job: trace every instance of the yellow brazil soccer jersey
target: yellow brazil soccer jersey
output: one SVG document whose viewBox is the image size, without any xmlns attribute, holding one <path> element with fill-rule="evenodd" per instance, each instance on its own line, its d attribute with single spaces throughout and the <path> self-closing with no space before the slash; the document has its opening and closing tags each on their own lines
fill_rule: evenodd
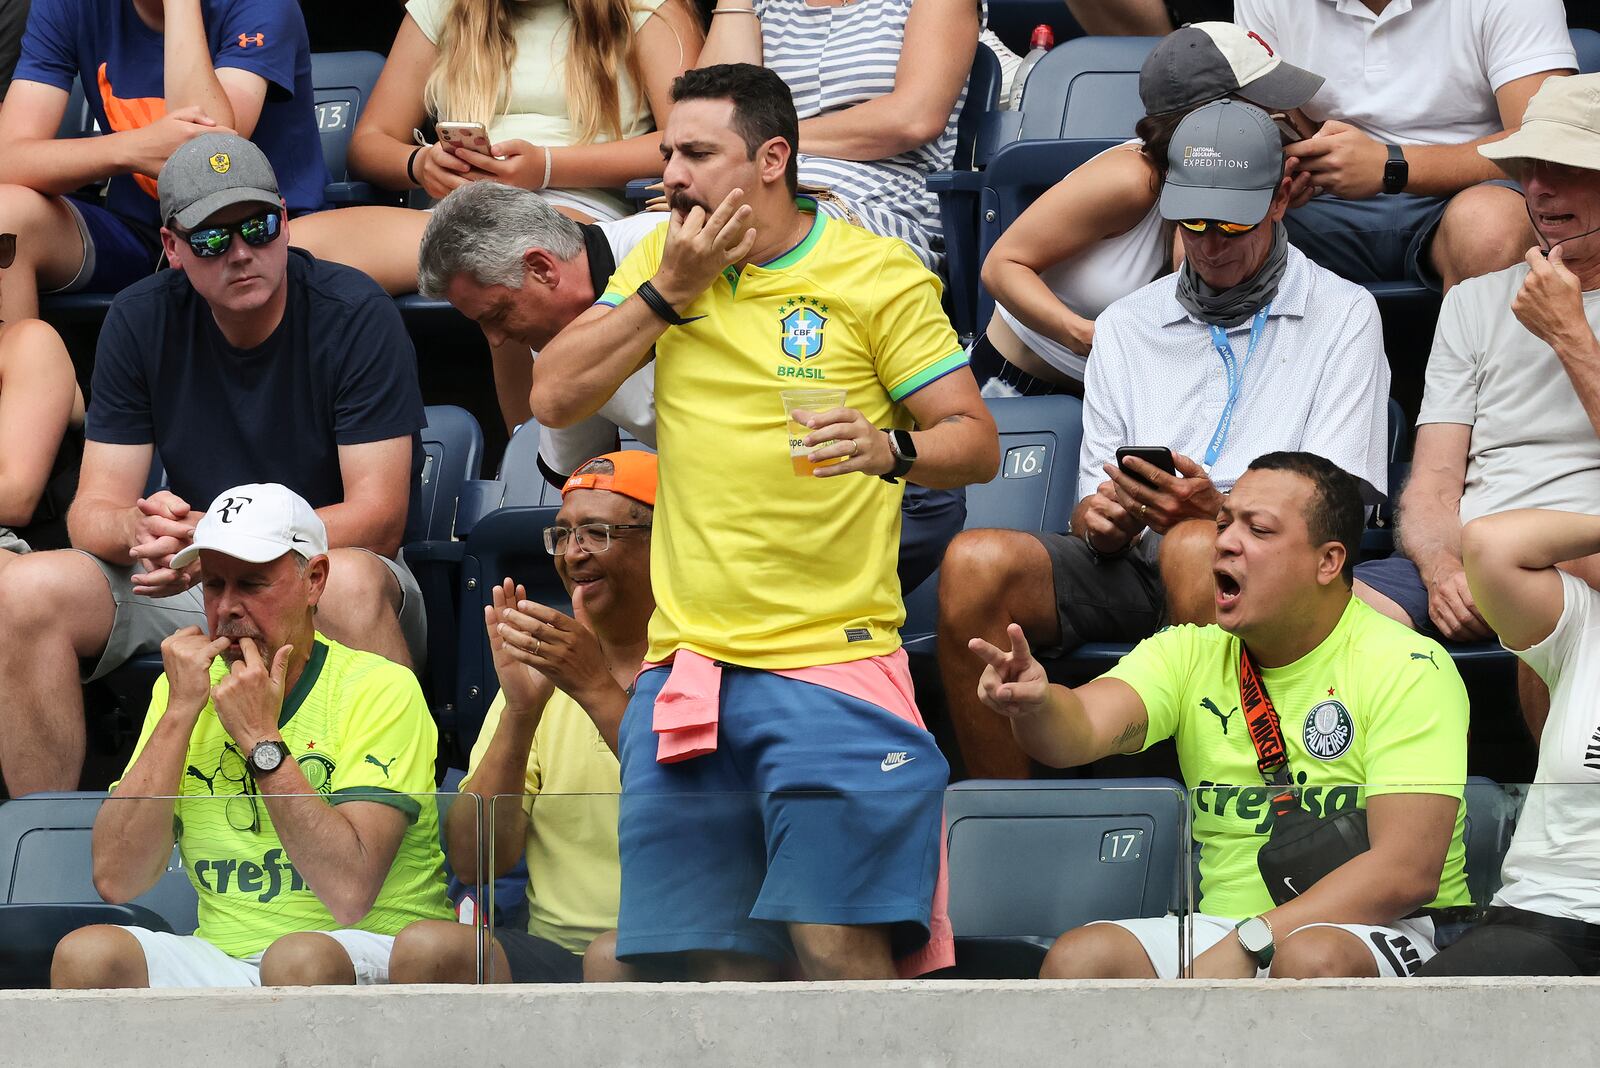
<svg viewBox="0 0 1600 1068">
<path fill-rule="evenodd" d="M 310 783 L 334 805 L 353 800 L 391 805 L 407 815 L 408 828 L 372 910 L 354 927 L 375 933 L 395 934 L 415 920 L 453 918 L 445 893 L 433 780 L 438 735 L 415 677 L 404 668 L 372 653 L 353 651 L 318 633 L 311 657 L 292 691 L 284 696 L 279 732 Z M 241 796 L 252 791 L 244 758 L 208 703 L 191 734 L 176 810 L 178 842 L 183 864 L 199 896 L 198 935 L 237 958 L 259 953 L 282 935 L 298 931 L 339 929 L 338 924 L 296 871 L 275 831 L 265 801 Z M 133 757 L 136 761 L 166 709 L 168 685 L 164 675 L 158 679 Z M 220 657 L 210 669 L 213 685 L 228 672 Z"/>
<path fill-rule="evenodd" d="M 620 764 L 583 708 L 558 689 L 543 710 L 526 766 L 523 807 L 529 817 L 524 848 L 530 878 L 526 890 L 529 909 L 528 932 L 580 955 L 592 940 L 617 925 L 620 879 L 618 833 Z M 506 703 L 502 692 L 491 705 L 471 756 L 465 789 L 491 743 Z"/>
<path fill-rule="evenodd" d="M 680 314 L 703 319 L 667 330 L 657 342 L 655 391 L 660 476 L 652 553 L 652 579 L 658 608 L 650 624 L 649 660 L 659 661 L 681 647 L 734 664 L 765 669 L 806 667 L 882 655 L 896 650 L 904 612 L 896 573 L 902 486 L 861 474 L 825 479 L 797 476 L 791 466 L 781 390 L 799 387 L 840 388 L 874 426 L 909 428 L 912 422 L 900 401 L 967 361 L 940 303 L 939 283 L 904 243 L 816 213 L 812 203 L 800 201 L 815 219 L 803 242 L 776 260 L 726 272 Z M 661 261 L 667 226 L 643 239 L 620 265 L 599 302 L 615 307 L 655 273 Z"/>
<path fill-rule="evenodd" d="M 1330 815 L 1353 807 L 1364 808 L 1370 794 L 1427 793 L 1463 797 L 1469 701 L 1458 673 L 1442 647 L 1352 599 L 1333 632 L 1317 648 L 1291 665 L 1262 670 L 1264 684 L 1279 716 L 1295 780 L 1305 787 L 1301 801 L 1314 814 Z M 1257 868 L 1256 855 L 1271 830 L 1270 795 L 1257 768 L 1257 754 L 1240 710 L 1239 640 L 1216 626 L 1168 628 L 1141 643 L 1106 675 L 1126 682 L 1139 693 L 1149 717 L 1146 745 L 1174 736 L 1192 807 L 1193 833 L 1199 849 L 1203 912 L 1241 920 L 1275 906 Z M 1470 904 L 1464 873 L 1463 812 L 1459 812 L 1433 908 Z"/>
</svg>

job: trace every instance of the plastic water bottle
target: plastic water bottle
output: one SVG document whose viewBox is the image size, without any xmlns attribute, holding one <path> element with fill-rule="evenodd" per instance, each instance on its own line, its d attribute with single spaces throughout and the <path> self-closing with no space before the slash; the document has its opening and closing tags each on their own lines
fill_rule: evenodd
<svg viewBox="0 0 1600 1068">
<path fill-rule="evenodd" d="M 1052 27 L 1047 24 L 1039 24 L 1033 29 L 1030 40 L 1030 49 L 1019 68 L 1013 84 L 1008 107 L 1013 110 L 1019 109 L 1026 81 L 1033 68 L 1056 43 Z"/>
</svg>

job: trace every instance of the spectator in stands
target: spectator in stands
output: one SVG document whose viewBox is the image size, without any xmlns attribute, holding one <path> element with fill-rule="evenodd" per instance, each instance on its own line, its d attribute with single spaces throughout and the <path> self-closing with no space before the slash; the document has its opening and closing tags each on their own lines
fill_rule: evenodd
<svg viewBox="0 0 1600 1068">
<path fill-rule="evenodd" d="M 1078 766 L 1174 737 L 1189 794 L 1200 869 L 1200 912 L 1192 918 L 1195 977 L 1409 976 L 1435 953 L 1433 911 L 1468 907 L 1462 834 L 1468 703 L 1464 685 L 1444 651 L 1428 639 L 1412 635 L 1350 596 L 1351 572 L 1363 530 L 1362 490 L 1354 478 L 1319 455 L 1283 451 L 1255 459 L 1220 508 L 1213 566 L 1217 625 L 1172 627 L 1142 642 L 1108 673 L 1076 690 L 1049 684 L 1019 625 L 1010 624 L 1006 652 L 979 638 L 970 647 L 986 661 L 977 692 L 1028 753 L 1054 767 Z M 1180 920 L 1169 916 L 1095 923 L 1066 932 L 1052 947 L 1040 975 L 1047 978 L 1177 978 Z"/>
<path fill-rule="evenodd" d="M 59 335 L 47 324 L 36 319 L 0 324 L 0 452 L 7 460 L 0 468 L 0 570 L 17 556 L 35 549 L 66 548 L 65 512 L 75 489 L 82 448 L 83 400 L 76 381 L 73 363 Z M 0 270 L 9 264 L 15 252 L 16 234 L 0 234 Z"/>
<path fill-rule="evenodd" d="M 327 177 L 315 121 L 308 45 L 301 12 L 291 0 L 167 0 L 159 4 L 120 0 L 33 0 L 21 57 L 0 118 L 0 189 L 0 228 L 19 234 L 16 263 L 5 273 L 0 315 L 9 320 L 38 316 L 38 292 L 115 292 L 156 270 L 163 256 L 155 177 L 173 151 L 191 139 L 217 129 L 231 130 L 258 143 L 277 169 L 288 210 L 294 214 L 320 209 Z M 86 91 L 88 106 L 102 136 L 58 140 L 57 136 L 75 79 Z M 73 191 L 110 179 L 104 206 Z"/>
<path fill-rule="evenodd" d="M 472 183 L 449 194 L 433 212 L 421 243 L 419 290 L 429 298 L 445 299 L 478 324 L 496 347 L 512 341 L 536 352 L 599 297 L 616 266 L 651 231 L 665 223 L 665 215 L 647 214 L 583 225 L 554 212 L 537 194 L 494 183 Z M 651 361 L 630 376 L 593 416 L 567 428 L 540 427 L 539 466 L 547 479 L 560 486 L 583 459 L 618 447 L 621 430 L 654 449 L 656 444 L 655 365 Z M 908 485 L 904 499 L 898 572 L 903 590 L 913 590 L 935 570 L 946 547 L 965 522 L 964 492 Z M 525 414 L 529 409 L 526 395 L 519 399 Z"/>
<path fill-rule="evenodd" d="M 770 974 L 771 962 L 795 953 L 808 978 L 890 978 L 897 952 L 914 973 L 953 959 L 939 895 L 939 820 L 947 767 L 917 713 L 897 629 L 904 615 L 893 568 L 901 477 L 948 488 L 994 477 L 998 437 L 939 302 L 939 285 L 904 243 L 832 220 L 795 194 L 798 122 L 787 86 L 770 70 L 737 63 L 691 71 L 678 80 L 663 143 L 672 219 L 626 257 L 598 303 L 555 337 L 535 363 L 533 406 L 540 423 L 564 427 L 592 414 L 654 352 L 662 478 L 655 519 L 652 576 L 656 601 L 647 660 L 622 727 L 621 906 L 617 954 L 623 959 L 692 953 L 689 975 Z M 797 374 L 846 390 L 846 406 L 794 416 L 809 432 L 785 450 L 780 394 Z M 760 805 L 707 801 L 706 791 L 758 794 Z M 830 791 L 828 805 L 808 804 L 795 789 Z"/>
<path fill-rule="evenodd" d="M 493 181 L 541 192 L 553 204 L 579 221 L 616 220 L 631 212 L 620 189 L 633 178 L 660 173 L 658 128 L 667 115 L 671 80 L 698 60 L 703 27 L 685 0 L 575 0 L 564 3 L 529 3 L 522 0 L 411 0 L 381 77 L 352 137 L 349 156 L 352 173 L 387 189 L 421 189 L 434 199 L 472 181 Z M 394 294 L 416 290 L 418 245 L 428 217 L 424 211 L 395 207 L 364 207 L 326 214 L 298 230 L 296 242 L 319 256 L 360 268 Z M 525 347 L 491 343 L 495 381 L 508 429 L 526 420 L 530 372 Z M 430 119 L 485 124 L 493 156 L 436 143 L 420 148 L 413 140 Z"/>
<path fill-rule="evenodd" d="M 1600 593 L 1562 568 L 1563 562 L 1600 555 L 1600 517 L 1569 511 L 1518 509 L 1476 519 L 1467 524 L 1462 537 L 1472 593 L 1502 642 L 1549 685 L 1553 698 L 1541 736 L 1537 771 L 1502 867 L 1503 883 L 1479 924 L 1427 964 L 1427 975 L 1594 975 L 1600 972 L 1600 871 L 1595 862 L 1596 738 L 1600 736 L 1600 705 L 1595 702 L 1594 620 L 1600 608 Z"/>
<path fill-rule="evenodd" d="M 1481 150 L 1521 183 L 1538 242 L 1521 264 L 1467 282 L 1445 297 L 1430 357 L 1410 476 L 1401 498 L 1397 554 L 1358 567 L 1356 594 L 1390 617 L 1430 634 L 1458 641 L 1483 640 L 1493 635 L 1465 578 L 1460 531 L 1472 519 L 1517 507 L 1589 512 L 1600 498 L 1600 365 L 1595 336 L 1600 329 L 1600 127 L 1600 74 L 1549 80 L 1530 101 L 1522 130 Z M 1533 673 L 1520 667 L 1522 706 L 1536 737 L 1549 699 Z M 1564 568 L 1600 586 L 1599 559 L 1564 561 Z"/>
<path fill-rule="evenodd" d="M 1081 394 L 1085 362 L 1094 339 L 1094 321 L 1104 308 L 1172 269 L 1172 226 L 1159 215 L 1157 201 L 1166 172 L 1168 143 L 1177 124 L 1196 107 L 1222 97 L 1245 100 L 1280 115 L 1304 104 L 1320 86 L 1323 79 L 1283 62 L 1232 23 L 1212 22 L 1186 27 L 1168 35 L 1155 48 L 1140 69 L 1140 94 L 1147 113 L 1137 126 L 1138 138 L 1095 156 L 1045 192 L 997 240 L 983 263 L 983 282 L 996 301 L 993 316 L 971 350 L 974 374 L 989 395 Z M 1302 176 L 1291 189 L 1291 201 L 1306 185 Z"/>
<path fill-rule="evenodd" d="M 818 210 L 881 234 L 904 239 L 931 268 L 942 263 L 942 232 L 936 198 L 926 189 L 925 175 L 951 166 L 956 140 L 956 124 L 982 22 L 981 5 L 969 0 L 900 0 L 852 5 L 851 0 L 717 0 L 700 65 L 743 63 L 768 65 L 788 84 L 801 119 L 798 173 L 802 191 L 817 197 Z"/>
<path fill-rule="evenodd" d="M 941 569 L 940 662 L 951 715 L 969 772 L 977 777 L 1026 777 L 1029 763 L 972 697 L 981 664 L 967 653 L 966 637 L 977 633 L 997 643 L 1014 622 L 1053 657 L 1094 640 L 1137 641 L 1165 623 L 1211 622 L 1210 565 L 1217 512 L 1228 489 L 1253 457 L 1274 449 L 1305 449 L 1326 456 L 1361 480 L 1369 503 L 1380 500 L 1387 486 L 1386 427 L 1389 376 L 1375 302 L 1365 291 L 1316 266 L 1287 243 L 1282 222 L 1290 196 L 1278 130 L 1266 113 L 1246 103 L 1223 99 L 1192 112 L 1174 131 L 1160 204 L 1161 217 L 1178 222 L 1185 252 L 1183 269 L 1112 304 L 1095 322 L 1095 356 L 1088 362 L 1077 504 L 1067 533 L 969 529 L 953 541 Z M 1167 446 L 1176 475 L 1135 458 L 1114 466 L 1115 451 L 1122 446 Z"/>
<path fill-rule="evenodd" d="M 225 490 L 173 564 L 200 566 L 208 632 L 185 626 L 161 643 L 165 672 L 156 684 L 133 759 L 96 818 L 93 842 L 95 888 L 108 902 L 124 903 L 151 889 L 165 870 L 175 841 L 200 899 L 200 928 L 190 936 L 103 924 L 81 929 L 61 940 L 52 965 L 52 985 L 57 988 L 367 984 L 386 982 L 394 936 L 413 920 L 448 917 L 433 789 L 437 731 L 414 675 L 381 657 L 347 648 L 316 630 L 315 615 L 331 571 L 326 527 L 307 501 L 280 484 L 246 484 Z"/>
<path fill-rule="evenodd" d="M 0 592 L 0 766 L 11 794 L 75 788 L 84 752 L 84 728 L 77 674 L 97 679 L 182 626 L 204 619 L 196 569 L 172 563 L 223 488 L 254 477 L 279 480 L 312 502 L 332 529 L 329 588 L 319 607 L 319 627 L 335 638 L 409 665 L 421 654 L 426 638 L 419 588 L 397 556 L 421 468 L 420 430 L 425 422 L 412 349 L 392 301 L 360 273 L 288 250 L 283 202 L 271 168 L 259 147 L 235 135 L 209 134 L 180 147 L 160 173 L 162 238 L 172 269 L 119 293 L 100 334 L 86 426 L 88 443 L 69 523 L 74 551 L 32 554 L 9 563 Z M 164 464 L 169 488 L 142 497 L 155 457 Z"/>
<path fill-rule="evenodd" d="M 460 794 L 480 798 L 484 821 L 492 826 L 495 871 L 481 873 L 485 881 L 506 873 L 524 855 L 528 856 L 528 930 L 498 929 L 491 942 L 488 977 L 499 982 L 581 982 L 584 953 L 593 939 L 616 927 L 620 871 L 617 850 L 618 728 L 647 646 L 646 627 L 654 607 L 650 579 L 650 526 L 656 494 L 656 456 L 642 451 L 612 452 L 588 461 L 565 483 L 562 509 L 544 536 L 563 583 L 573 598 L 573 617 L 526 599 L 526 593 L 506 578 L 484 615 L 501 688 L 480 731 Z M 396 942 L 392 977 L 395 982 L 476 982 L 477 931 L 459 923 L 425 920 L 409 927 Z M 479 869 L 479 810 L 460 802 L 447 819 L 447 836 L 453 868 L 463 875 Z M 523 794 L 520 806 L 506 798 Z"/>
<path fill-rule="evenodd" d="M 1370 0 L 1338 4 L 1297 0 L 1237 0 L 1235 20 L 1284 57 L 1325 76 L 1324 86 L 1302 110 L 1312 136 L 1286 147 L 1320 194 L 1288 215 L 1290 239 L 1316 262 L 1360 283 L 1406 280 L 1446 291 L 1460 280 L 1514 265 L 1530 242 L 1527 218 L 1517 192 L 1475 149 L 1519 128 L 1528 100 L 1547 78 L 1576 70 L 1576 59 L 1559 0 L 1463 0 L 1422 3 Z"/>
</svg>

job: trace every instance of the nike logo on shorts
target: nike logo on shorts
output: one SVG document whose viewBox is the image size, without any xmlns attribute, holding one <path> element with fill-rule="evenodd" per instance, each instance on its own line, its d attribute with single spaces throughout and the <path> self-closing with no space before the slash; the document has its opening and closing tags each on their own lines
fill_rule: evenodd
<svg viewBox="0 0 1600 1068">
<path fill-rule="evenodd" d="M 916 759 L 905 752 L 889 752 L 880 764 L 880 770 L 887 772 L 912 761 Z"/>
</svg>

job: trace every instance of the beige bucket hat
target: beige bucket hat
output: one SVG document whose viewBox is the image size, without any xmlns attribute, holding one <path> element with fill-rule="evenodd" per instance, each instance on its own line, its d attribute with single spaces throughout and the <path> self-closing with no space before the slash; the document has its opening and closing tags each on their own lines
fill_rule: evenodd
<svg viewBox="0 0 1600 1068">
<path fill-rule="evenodd" d="M 1479 146 L 1478 153 L 1497 162 L 1529 159 L 1600 171 L 1600 74 L 1548 78 L 1528 103 L 1521 128 L 1500 141 Z"/>
</svg>

